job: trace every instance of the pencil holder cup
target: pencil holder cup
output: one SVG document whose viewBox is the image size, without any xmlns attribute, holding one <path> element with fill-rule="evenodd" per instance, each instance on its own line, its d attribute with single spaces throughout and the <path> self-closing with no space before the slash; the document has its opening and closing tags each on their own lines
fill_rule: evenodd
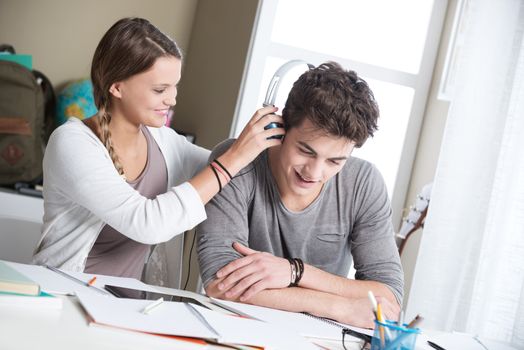
<svg viewBox="0 0 524 350">
<path fill-rule="evenodd" d="M 417 336 L 420 332 L 420 329 L 416 328 L 407 328 L 406 325 L 399 326 L 396 322 L 390 321 L 380 322 L 375 320 L 375 327 L 371 345 L 371 350 L 415 350 Z"/>
</svg>

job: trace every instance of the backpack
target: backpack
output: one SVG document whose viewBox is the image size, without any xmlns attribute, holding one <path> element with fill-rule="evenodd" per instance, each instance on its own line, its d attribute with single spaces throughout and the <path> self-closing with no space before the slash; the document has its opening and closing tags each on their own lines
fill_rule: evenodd
<svg viewBox="0 0 524 350">
<path fill-rule="evenodd" d="M 45 144 L 54 127 L 54 118 L 56 102 L 54 91 L 49 79 L 39 71 L 32 71 L 17 63 L 13 62 L 0 60 L 0 185 L 13 185 L 19 182 L 34 183 L 42 182 L 42 163 Z"/>
</svg>

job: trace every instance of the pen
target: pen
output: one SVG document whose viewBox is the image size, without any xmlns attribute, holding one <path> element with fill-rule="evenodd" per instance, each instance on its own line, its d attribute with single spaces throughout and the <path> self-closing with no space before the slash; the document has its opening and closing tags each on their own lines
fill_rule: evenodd
<svg viewBox="0 0 524 350">
<path fill-rule="evenodd" d="M 104 294 L 105 295 L 109 295 L 109 293 L 94 286 L 95 285 L 90 285 L 89 282 L 85 282 L 79 279 L 60 270 L 52 266 L 48 265 L 45 266 L 45 267 L 65 277 L 82 285 L 92 288 L 100 293 Z"/>
<path fill-rule="evenodd" d="M 446 350 L 446 349 L 440 346 L 435 343 L 428 340 L 428 342 L 427 340 L 428 345 L 437 350 Z"/>
<path fill-rule="evenodd" d="M 220 336 L 220 335 L 202 315 L 194 306 L 186 302 L 184 302 L 184 303 L 193 315 L 205 326 L 213 333 L 217 336 L 216 340 L 219 340 Z"/>
<path fill-rule="evenodd" d="M 149 304 L 142 310 L 142 314 L 148 314 L 153 310 L 162 304 L 164 301 L 163 297 L 160 297 L 160 298 L 153 302 L 154 303 Z"/>
</svg>

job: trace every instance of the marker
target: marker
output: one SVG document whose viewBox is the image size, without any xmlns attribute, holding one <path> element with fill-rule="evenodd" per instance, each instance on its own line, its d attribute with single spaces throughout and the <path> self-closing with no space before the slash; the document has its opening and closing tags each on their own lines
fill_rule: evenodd
<svg viewBox="0 0 524 350">
<path fill-rule="evenodd" d="M 164 302 L 164 301 L 163 297 L 161 297 L 149 305 L 148 305 L 142 310 L 142 314 L 148 314 L 153 310 L 155 309 Z"/>
<path fill-rule="evenodd" d="M 368 291 L 368 297 L 372 305 L 372 308 L 375 315 L 375 317 L 378 321 L 377 312 L 377 302 L 375 297 L 372 291 Z"/>
</svg>

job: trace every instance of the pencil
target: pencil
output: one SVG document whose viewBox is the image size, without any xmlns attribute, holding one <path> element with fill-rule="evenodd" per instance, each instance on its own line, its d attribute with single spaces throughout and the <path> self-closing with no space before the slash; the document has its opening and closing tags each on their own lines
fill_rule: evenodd
<svg viewBox="0 0 524 350">
<path fill-rule="evenodd" d="M 89 280 L 87 284 L 88 286 L 92 286 L 95 282 L 97 278 L 95 275 L 93 278 Z"/>
<path fill-rule="evenodd" d="M 415 328 L 419 323 L 423 321 L 423 317 L 417 314 L 413 320 L 407 325 L 407 328 Z"/>
<path fill-rule="evenodd" d="M 384 330 L 384 326 L 378 324 L 379 330 L 381 345 L 383 348 L 385 345 L 385 339 Z M 377 308 L 376 312 L 377 316 L 377 320 L 381 323 L 384 323 L 384 320 L 382 316 L 381 307 L 380 303 L 377 303 Z"/>
</svg>

